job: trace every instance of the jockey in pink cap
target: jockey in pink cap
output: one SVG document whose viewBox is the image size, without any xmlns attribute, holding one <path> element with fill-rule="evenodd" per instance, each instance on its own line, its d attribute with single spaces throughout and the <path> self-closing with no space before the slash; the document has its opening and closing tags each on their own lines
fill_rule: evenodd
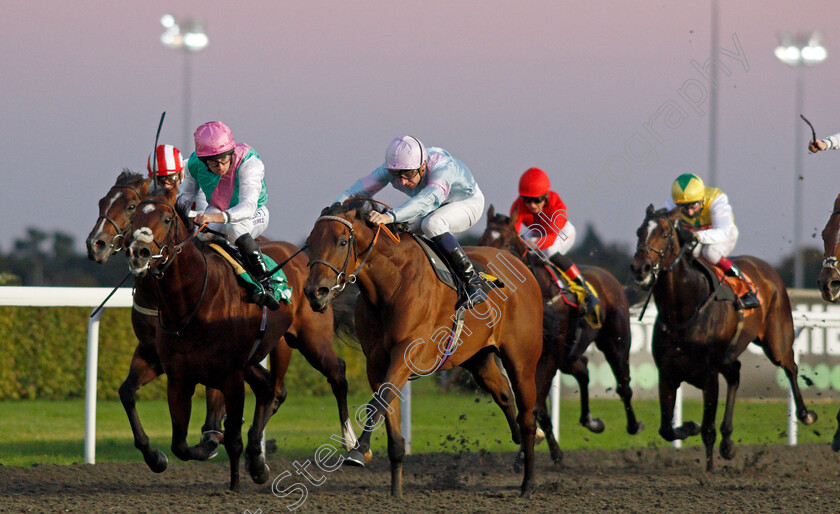
<svg viewBox="0 0 840 514">
<path fill-rule="evenodd" d="M 247 265 L 249 273 L 261 283 L 263 289 L 255 294 L 254 301 L 275 311 L 280 306 L 274 295 L 264 258 L 254 239 L 264 232 L 268 225 L 269 213 L 266 205 L 267 191 L 264 179 L 265 167 L 259 155 L 248 144 L 236 143 L 229 128 L 219 120 L 199 125 L 194 134 L 196 151 L 189 158 L 187 168 L 188 172 L 181 187 L 179 200 L 191 203 L 200 191 L 207 197 L 209 206 L 194 217 L 197 224 L 209 223 L 209 228 L 226 234 L 227 239 L 238 247 Z"/>
</svg>

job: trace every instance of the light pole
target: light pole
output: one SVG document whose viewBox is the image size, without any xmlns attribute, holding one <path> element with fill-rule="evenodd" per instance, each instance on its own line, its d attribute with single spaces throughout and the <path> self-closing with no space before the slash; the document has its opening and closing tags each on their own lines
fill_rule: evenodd
<svg viewBox="0 0 840 514">
<path fill-rule="evenodd" d="M 796 68 L 796 90 L 795 94 L 796 110 L 794 142 L 795 146 L 794 176 L 794 231 L 792 240 L 794 248 L 794 288 L 802 288 L 804 284 L 804 267 L 800 244 L 802 229 L 802 199 L 803 189 L 802 160 L 804 143 L 805 139 L 802 135 L 802 124 L 798 117 L 803 111 L 803 71 L 805 66 L 812 66 L 820 63 L 826 59 L 827 51 L 820 43 L 820 34 L 815 32 L 808 35 L 799 35 L 783 34 L 779 35 L 779 44 L 775 50 L 776 57 L 785 64 Z"/>
<path fill-rule="evenodd" d="M 204 31 L 204 26 L 201 20 L 184 19 L 180 24 L 171 14 L 164 14 L 159 22 L 166 29 L 160 37 L 161 41 L 167 47 L 184 51 L 183 123 L 183 129 L 185 133 L 184 146 L 181 147 L 186 154 L 190 155 L 191 139 L 191 131 L 190 116 L 191 100 L 190 96 L 191 80 L 190 53 L 195 53 L 205 48 L 210 41 Z"/>
</svg>

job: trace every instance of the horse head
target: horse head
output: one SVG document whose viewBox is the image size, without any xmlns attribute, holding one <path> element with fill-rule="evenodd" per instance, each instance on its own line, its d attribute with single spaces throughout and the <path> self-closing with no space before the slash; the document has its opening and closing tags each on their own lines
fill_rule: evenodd
<svg viewBox="0 0 840 514">
<path fill-rule="evenodd" d="M 478 245 L 508 250 L 512 253 L 521 257 L 527 253 L 528 247 L 516 231 L 516 219 L 507 216 L 501 213 L 496 213 L 494 208 L 491 204 L 487 214 L 487 226 L 484 232 L 478 241 Z"/>
<path fill-rule="evenodd" d="M 662 269 L 668 270 L 674 266 L 682 254 L 682 249 L 677 227 L 679 222 L 679 208 L 669 211 L 664 208 L 655 211 L 653 205 L 648 205 L 643 223 L 637 230 L 638 241 L 635 255 L 630 267 L 636 283 L 643 289 L 648 290 L 652 287 Z"/>
<path fill-rule="evenodd" d="M 124 169 L 112 187 L 104 197 L 99 200 L 99 215 L 95 225 L 86 239 L 88 258 L 100 264 L 104 264 L 112 254 L 119 252 L 123 247 L 125 236 L 130 224 L 130 219 L 142 197 L 148 193 L 151 179 Z"/>
<path fill-rule="evenodd" d="M 833 211 L 822 233 L 822 237 L 824 244 L 824 259 L 821 271 L 818 278 L 818 285 L 824 300 L 834 303 L 840 302 L 840 269 L 838 269 L 838 263 L 840 259 L 840 252 L 837 250 L 840 245 L 840 194 L 834 202 Z"/>
<path fill-rule="evenodd" d="M 348 283 L 354 283 L 358 272 L 372 249 L 367 242 L 372 240 L 372 229 L 365 220 L 371 208 L 368 201 L 360 202 L 354 200 L 343 204 L 334 204 L 330 207 L 323 209 L 308 238 L 306 244 L 309 249 L 309 264 L 310 272 L 303 291 L 315 312 L 324 312 L 334 297 L 344 289 Z M 360 265 L 359 253 L 366 254 Z M 359 250 L 360 243 L 365 250 Z"/>
<path fill-rule="evenodd" d="M 125 241 L 131 274 L 141 278 L 151 271 L 158 277 L 162 276 L 163 270 L 180 251 L 182 242 L 189 236 L 193 228 L 193 223 L 188 217 L 187 210 L 176 203 L 177 190 L 159 190 L 148 194 L 139 202 L 132 218 L 130 227 L 125 237 Z"/>
</svg>

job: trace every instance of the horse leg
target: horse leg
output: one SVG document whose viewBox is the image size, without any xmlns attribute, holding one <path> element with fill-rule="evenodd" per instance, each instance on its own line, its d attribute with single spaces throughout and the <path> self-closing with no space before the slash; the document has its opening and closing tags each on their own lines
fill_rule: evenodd
<svg viewBox="0 0 840 514">
<path fill-rule="evenodd" d="M 817 418 L 817 413 L 806 408 L 797 380 L 798 372 L 798 367 L 795 361 L 791 337 L 791 343 L 784 345 L 779 342 L 785 339 L 776 333 L 780 330 L 773 331 L 775 332 L 770 332 L 765 336 L 766 344 L 762 344 L 766 356 L 777 366 L 781 366 L 784 370 L 792 390 L 796 407 L 796 413 L 798 420 L 806 425 L 810 425 L 816 422 Z"/>
<path fill-rule="evenodd" d="M 269 362 L 271 377 L 273 384 L 274 399 L 271 407 L 271 415 L 275 414 L 285 400 L 287 396 L 284 379 L 289 366 L 292 354 L 292 350 L 282 337 L 276 347 L 269 353 Z"/>
<path fill-rule="evenodd" d="M 836 418 L 838 424 L 838 428 L 832 440 L 831 445 L 832 450 L 836 452 L 840 452 L 840 411 L 839 409 Z"/>
<path fill-rule="evenodd" d="M 245 378 L 255 395 L 255 406 L 253 423 L 248 432 L 248 441 L 245 451 L 246 467 L 254 482 L 258 484 L 264 484 L 268 479 L 270 470 L 265 462 L 264 445 L 265 427 L 269 419 L 274 413 L 272 407 L 275 397 L 273 383 L 267 370 L 257 363 L 245 369 Z"/>
<path fill-rule="evenodd" d="M 716 438 L 716 432 L 715 421 L 719 390 L 717 371 L 715 370 L 707 377 L 705 386 L 703 389 L 703 397 L 704 401 L 703 416 L 701 428 L 701 436 L 705 447 L 706 455 L 706 472 L 712 472 L 714 467 L 713 454 L 713 449 Z"/>
<path fill-rule="evenodd" d="M 604 429 L 604 424 L 602 419 L 592 417 L 589 405 L 589 392 L 588 388 L 589 382 L 588 365 L 588 359 L 582 355 L 572 360 L 562 361 L 560 364 L 560 371 L 566 374 L 572 375 L 577 381 L 579 386 L 581 411 L 579 423 L 593 433 L 601 433 Z"/>
<path fill-rule="evenodd" d="M 373 397 L 365 407 L 365 420 L 362 424 L 362 433 L 358 438 L 354 447 L 348 451 L 345 461 L 348 465 L 363 467 L 372 460 L 372 454 L 370 447 L 371 433 L 381 424 L 381 418 L 382 414 L 378 406 L 376 393 Z M 377 392 L 384 383 L 385 371 L 389 365 L 389 359 L 384 352 L 376 351 L 375 353 L 367 356 L 367 369 L 368 381 L 372 391 Z M 345 436 L 342 444 L 346 446 L 350 443 Z M 359 414 L 357 410 L 355 418 L 359 421 Z"/>
<path fill-rule="evenodd" d="M 683 440 L 690 436 L 697 435 L 700 431 L 700 425 L 693 421 L 689 421 L 678 427 L 673 427 L 673 420 L 674 408 L 676 400 L 676 393 L 678 386 L 672 383 L 659 371 L 659 382 L 660 424 L 659 433 L 666 441 Z"/>
<path fill-rule="evenodd" d="M 733 425 L 732 421 L 737 390 L 739 386 L 741 362 L 735 360 L 731 365 L 724 367 L 721 371 L 727 383 L 727 394 L 724 418 L 720 427 L 721 437 L 722 437 L 719 450 L 721 457 L 730 461 L 734 456 L 735 452 L 734 444 L 731 437 L 733 430 Z"/>
<path fill-rule="evenodd" d="M 298 338 L 293 338 L 289 335 L 286 336 L 291 346 L 298 349 L 310 364 L 327 378 L 337 402 L 341 427 L 344 438 L 346 449 L 351 451 L 356 445 L 357 439 L 349 419 L 347 403 L 347 396 L 348 386 L 345 373 L 346 363 L 336 355 L 332 347 L 332 332 L 326 335 L 311 331 Z"/>
<path fill-rule="evenodd" d="M 241 433 L 242 419 L 244 408 L 244 378 L 242 373 L 238 372 L 227 376 L 222 389 L 228 414 L 224 424 L 225 432 L 224 445 L 230 461 L 230 491 L 240 491 L 239 463 L 243 448 Z"/>
<path fill-rule="evenodd" d="M 630 384 L 629 353 L 630 347 L 629 326 L 626 331 L 621 331 L 622 335 L 616 335 L 612 337 L 605 337 L 606 333 L 602 330 L 595 342 L 596 346 L 604 355 L 611 369 L 616 380 L 616 391 L 624 405 L 627 422 L 627 432 L 633 436 L 639 433 L 644 429 L 644 424 L 638 421 L 631 403 L 633 393 Z"/>
<path fill-rule="evenodd" d="M 544 350 L 542 355 L 538 363 L 535 378 L 535 382 L 537 389 L 537 394 L 535 408 L 535 413 L 538 424 L 544 433 L 551 457 L 555 465 L 558 466 L 562 463 L 563 455 L 558 443 L 554 436 L 552 421 L 547 408 L 546 401 L 550 391 L 552 380 L 557 371 L 557 363 L 554 352 Z M 520 451 L 517 461 L 521 455 Z"/>
<path fill-rule="evenodd" d="M 221 392 L 213 388 L 208 387 L 205 389 L 206 403 L 206 417 L 202 429 L 201 441 L 214 447 L 214 451 L 211 454 L 211 458 L 216 456 L 218 452 L 215 448 L 222 444 L 224 439 L 222 428 L 222 423 L 225 417 L 225 411 L 224 398 Z"/>
<path fill-rule="evenodd" d="M 166 455 L 160 449 L 151 449 L 149 439 L 142 426 L 136 408 L 136 394 L 138 389 L 153 380 L 163 372 L 153 347 L 144 346 L 141 341 L 135 350 L 130 366 L 128 376 L 119 388 L 119 395 L 130 424 L 134 439 L 135 447 L 140 450 L 148 467 L 155 473 L 163 472 L 167 468 L 168 462 Z"/>
<path fill-rule="evenodd" d="M 501 356 L 504 366 L 508 373 L 516 402 L 518 414 L 517 419 L 522 439 L 521 450 L 524 454 L 525 465 L 523 481 L 520 490 L 520 497 L 528 498 L 536 488 L 536 483 L 534 475 L 534 442 L 536 426 L 534 412 L 536 396 L 535 376 L 536 372 L 537 358 L 529 362 L 529 355 L 513 355 L 517 348 L 515 344 L 507 345 L 503 344 Z"/>
</svg>

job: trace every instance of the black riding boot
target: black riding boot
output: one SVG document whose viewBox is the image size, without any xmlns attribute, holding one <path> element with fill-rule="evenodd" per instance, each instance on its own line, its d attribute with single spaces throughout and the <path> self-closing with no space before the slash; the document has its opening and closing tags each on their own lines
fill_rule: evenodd
<svg viewBox="0 0 840 514">
<path fill-rule="evenodd" d="M 252 300 L 258 305 L 265 306 L 271 310 L 277 310 L 280 305 L 274 295 L 273 287 L 271 285 L 266 263 L 260 250 L 256 243 L 250 234 L 244 234 L 237 239 L 235 243 L 243 257 L 248 267 L 248 271 L 260 284 L 262 289 L 255 292 Z"/>
<path fill-rule="evenodd" d="M 468 300 L 465 302 L 469 306 L 476 305 L 486 300 L 486 295 L 482 289 L 480 279 L 471 262 L 455 238 L 448 232 L 432 238 L 432 240 L 443 252 L 455 272 L 465 285 Z M 462 301 L 456 306 L 460 308 L 464 302 Z"/>
<path fill-rule="evenodd" d="M 733 263 L 727 271 L 726 269 L 726 274 L 731 276 L 737 278 L 747 284 L 748 292 L 741 296 L 739 300 L 741 307 L 746 310 L 756 308 L 760 306 L 760 301 L 750 285 L 747 281 L 738 267 Z"/>
<path fill-rule="evenodd" d="M 585 293 L 584 302 L 584 312 L 589 313 L 594 311 L 600 300 L 590 290 L 582 274 L 574 263 L 567 257 L 559 253 L 554 253 L 549 260 L 560 269 L 574 280 L 578 285 L 582 287 Z"/>
</svg>

